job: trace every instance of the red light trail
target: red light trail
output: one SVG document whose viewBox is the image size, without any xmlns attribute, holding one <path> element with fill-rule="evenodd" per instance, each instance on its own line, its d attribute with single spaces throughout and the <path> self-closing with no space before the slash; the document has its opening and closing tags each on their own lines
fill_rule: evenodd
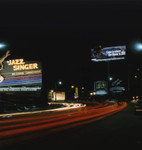
<svg viewBox="0 0 142 150">
<path fill-rule="evenodd" d="M 128 103 L 124 102 L 118 102 L 120 103 L 115 102 L 111 102 L 100 103 L 94 102 L 96 103 L 90 103 L 95 105 L 93 106 L 87 106 L 83 108 L 75 108 L 71 110 L 57 111 L 50 113 L 41 111 L 33 114 L 32 113 L 26 114 L 16 115 L 9 118 L 3 117 L 0 118 L 0 147 L 3 146 L 7 145 L 7 143 L 11 144 L 17 142 L 39 137 L 40 136 L 46 135 L 61 131 L 67 129 L 82 125 L 93 122 L 113 114 L 120 111 L 126 107 Z"/>
</svg>

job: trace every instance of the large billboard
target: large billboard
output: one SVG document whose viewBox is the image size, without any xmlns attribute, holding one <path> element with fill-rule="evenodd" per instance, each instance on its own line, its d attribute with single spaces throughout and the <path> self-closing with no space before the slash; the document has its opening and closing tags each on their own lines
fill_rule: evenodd
<svg viewBox="0 0 142 150">
<path fill-rule="evenodd" d="M 42 71 L 40 62 L 30 61 L 26 61 L 23 59 L 12 59 L 10 60 L 4 61 L 2 65 L 3 65 L 3 69 L 0 72 L 0 91 L 36 91 L 41 89 L 42 83 Z"/>
<path fill-rule="evenodd" d="M 123 46 L 119 46 L 107 47 L 96 49 L 98 48 L 94 49 L 91 49 L 91 60 L 95 62 L 104 61 L 119 60 L 125 59 L 126 55 L 126 47 L 125 45 Z"/>
</svg>

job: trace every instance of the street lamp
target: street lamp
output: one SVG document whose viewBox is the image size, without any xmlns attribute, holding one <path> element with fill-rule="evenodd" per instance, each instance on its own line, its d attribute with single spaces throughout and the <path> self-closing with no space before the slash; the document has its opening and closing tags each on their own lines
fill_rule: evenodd
<svg viewBox="0 0 142 150">
<path fill-rule="evenodd" d="M 71 85 L 71 88 L 74 89 L 74 85 Z"/>
<path fill-rule="evenodd" d="M 61 85 L 62 85 L 62 81 L 59 81 L 58 84 Z"/>
</svg>

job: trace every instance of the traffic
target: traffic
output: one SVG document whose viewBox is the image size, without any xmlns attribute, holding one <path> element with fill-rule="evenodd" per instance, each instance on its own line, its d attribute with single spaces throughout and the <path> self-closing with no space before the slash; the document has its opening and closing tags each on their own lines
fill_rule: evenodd
<svg viewBox="0 0 142 150">
<path fill-rule="evenodd" d="M 103 118 L 111 115 L 120 111 L 126 107 L 128 103 L 124 102 L 107 101 L 105 102 L 86 102 L 88 103 L 83 102 L 83 104 L 72 103 L 63 108 L 57 110 L 57 109 L 50 111 L 52 110 L 45 110 L 30 112 L 14 113 L 10 115 L 11 114 L 4 114 L 0 116 L 0 147 L 6 146 L 8 142 L 8 144 L 12 144 L 23 141 L 40 137 L 41 136 L 52 134 L 56 132 L 56 133 L 65 130 L 79 126 L 90 123 Z"/>
</svg>

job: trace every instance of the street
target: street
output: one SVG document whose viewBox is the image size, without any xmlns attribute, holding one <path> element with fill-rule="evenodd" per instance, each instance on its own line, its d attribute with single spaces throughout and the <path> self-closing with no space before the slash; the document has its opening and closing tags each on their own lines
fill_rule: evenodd
<svg viewBox="0 0 142 150">
<path fill-rule="evenodd" d="M 11 145 L 8 140 L 7 143 L 4 147 L 0 148 L 2 149 L 9 149 L 16 150 L 20 149 L 25 150 L 30 148 L 33 149 L 48 149 L 49 147 L 53 149 L 76 149 L 80 148 L 87 149 L 95 148 L 100 149 L 108 148 L 115 149 L 124 149 L 125 147 L 130 148 L 134 148 L 136 149 L 141 147 L 142 145 L 142 114 L 135 115 L 134 110 L 134 104 L 128 103 L 128 106 L 119 112 L 111 114 L 106 117 L 95 119 L 96 118 L 95 116 L 94 120 L 90 121 L 89 122 L 90 118 L 86 119 L 86 121 L 89 121 L 84 123 L 83 119 L 78 122 L 73 123 L 73 122 L 69 120 L 73 120 L 70 118 L 71 114 L 72 113 L 76 113 L 81 119 L 81 116 L 75 112 L 71 112 L 70 111 L 70 116 L 68 112 L 68 115 L 69 119 L 66 118 L 62 123 L 66 120 L 67 120 L 69 121 L 67 125 L 60 125 L 60 128 L 55 127 L 50 134 L 47 134 L 48 131 L 49 133 L 49 129 L 45 129 L 44 132 L 40 130 L 37 132 L 33 132 L 33 136 L 37 138 L 33 138 L 32 136 L 25 132 L 25 133 L 23 137 L 28 138 L 28 140 L 22 140 Z M 107 106 L 104 103 L 105 107 L 99 108 L 102 109 L 106 108 L 112 105 Z M 31 125 L 33 130 L 35 126 Z M 14 135 L 13 139 L 18 135 Z M 95 105 L 95 107 L 99 106 L 100 105 Z M 59 125 L 57 120 L 57 126 Z M 16 129 L 21 127 L 15 127 Z M 1 137 L 3 135 L 1 134 L 0 134 Z M 46 122 L 46 126 L 48 125 Z M 25 135 L 29 135 L 26 137 Z M 54 123 L 53 121 L 49 120 Z M 8 131 L 7 134 L 9 134 Z M 42 134 L 42 136 L 39 135 Z M 57 114 L 60 115 L 62 114 Z M 62 116 L 63 118 L 63 113 Z"/>
</svg>

